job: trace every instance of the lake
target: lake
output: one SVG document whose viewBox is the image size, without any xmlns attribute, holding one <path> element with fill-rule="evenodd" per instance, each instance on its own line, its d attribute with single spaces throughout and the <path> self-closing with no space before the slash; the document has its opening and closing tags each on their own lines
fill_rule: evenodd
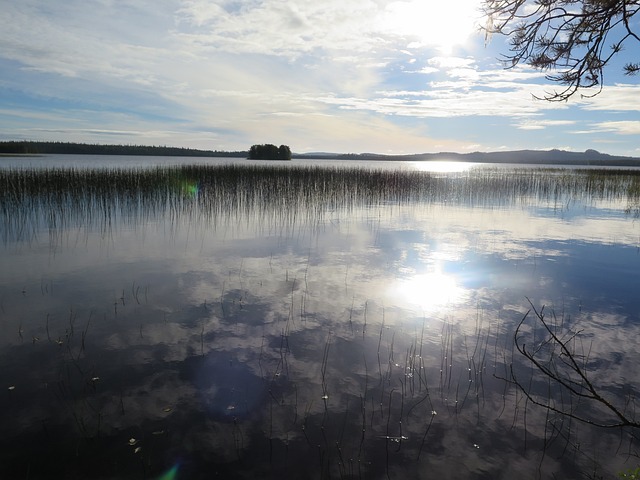
<svg viewBox="0 0 640 480">
<path fill-rule="evenodd" d="M 209 478 L 349 478 L 378 479 L 612 478 L 639 465 L 636 402 L 639 374 L 640 170 L 591 169 L 457 163 L 312 161 L 266 162 L 230 159 L 58 156 L 0 158 L 0 426 L 0 478 L 200 479 Z"/>
</svg>

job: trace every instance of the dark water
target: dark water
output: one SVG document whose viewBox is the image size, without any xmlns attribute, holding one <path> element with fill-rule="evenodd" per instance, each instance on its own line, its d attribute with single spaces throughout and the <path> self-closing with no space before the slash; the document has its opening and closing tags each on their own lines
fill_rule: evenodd
<svg viewBox="0 0 640 480">
<path fill-rule="evenodd" d="M 0 288 L 0 478 L 540 478 L 616 478 L 617 473 L 637 466 L 637 427 L 599 428 L 579 421 L 577 417 L 600 423 L 620 422 L 613 410 L 584 394 L 589 384 L 625 418 L 636 422 L 640 245 L 638 173 L 456 165 L 319 163 L 249 164 L 236 160 L 199 161 L 198 167 L 170 168 L 183 160 L 61 157 L 0 160 L 2 183 Z M 517 350 L 518 345 L 566 383 L 554 382 Z M 527 310 L 537 309 L 561 346 L 532 312 L 516 331 Z M 570 367 L 574 358 L 587 380 Z"/>
</svg>

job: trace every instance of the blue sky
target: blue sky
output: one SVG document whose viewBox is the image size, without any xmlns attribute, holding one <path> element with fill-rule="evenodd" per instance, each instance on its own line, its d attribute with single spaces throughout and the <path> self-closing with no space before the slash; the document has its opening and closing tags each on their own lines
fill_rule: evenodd
<svg viewBox="0 0 640 480">
<path fill-rule="evenodd" d="M 433 1 L 339 0 L 63 0 L 0 0 L 0 140 L 19 139 L 179 146 L 223 150 L 245 150 L 255 143 L 289 144 L 294 152 L 370 152 L 394 154 L 451 151 L 460 152 L 555 148 L 582 151 L 590 148 L 613 154 L 640 156 L 640 78 L 623 76 L 617 69 L 607 70 L 603 93 L 591 99 L 576 97 L 565 103 L 552 103 L 532 98 L 554 88 L 541 73 L 523 66 L 505 71 L 498 59 L 506 51 L 504 38 L 494 37 L 487 43 L 478 29 L 480 0 Z M 638 52 L 640 44 L 630 45 L 623 54 Z"/>
</svg>

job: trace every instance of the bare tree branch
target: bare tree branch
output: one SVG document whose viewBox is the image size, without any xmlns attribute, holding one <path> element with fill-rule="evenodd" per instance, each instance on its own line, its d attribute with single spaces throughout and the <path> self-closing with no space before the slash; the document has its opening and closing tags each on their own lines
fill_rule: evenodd
<svg viewBox="0 0 640 480">
<path fill-rule="evenodd" d="M 484 0 L 484 9 L 488 20 L 485 29 L 487 38 L 496 33 L 509 37 L 509 54 L 504 55 L 503 61 L 508 69 L 523 63 L 547 72 L 546 79 L 562 86 L 559 90 L 547 93 L 543 98 L 552 101 L 564 101 L 579 92 L 582 97 L 591 97 L 600 93 L 604 84 L 604 70 L 629 41 L 637 49 L 640 37 L 633 29 L 632 19 L 640 9 L 640 0 Z M 623 66 L 623 72 L 629 76 L 640 72 L 640 61 L 632 61 Z"/>
<path fill-rule="evenodd" d="M 544 398 L 534 392 L 531 386 L 525 386 L 518 378 L 516 371 L 512 365 L 510 370 L 511 380 L 533 404 L 543 407 L 552 412 L 592 425 L 605 428 L 631 427 L 640 429 L 640 422 L 626 415 L 626 407 L 622 410 L 600 392 L 598 387 L 594 385 L 588 377 L 587 362 L 592 352 L 582 356 L 573 347 L 582 332 L 562 331 L 553 326 L 545 319 L 544 308 L 537 310 L 529 300 L 531 307 L 518 324 L 514 334 L 514 343 L 517 350 L 540 373 L 550 382 L 548 396 Z M 578 414 L 572 407 L 566 408 L 564 402 L 559 408 L 550 395 L 553 386 L 562 395 L 566 392 L 573 398 L 587 402 L 588 406 L 596 410 L 600 419 L 605 418 L 606 412 L 613 418 L 609 421 L 597 420 L 585 412 Z M 522 332 L 533 311 L 532 326 L 542 325 L 543 340 L 537 340 L 535 346 L 527 346 L 524 340 L 532 336 Z"/>
</svg>

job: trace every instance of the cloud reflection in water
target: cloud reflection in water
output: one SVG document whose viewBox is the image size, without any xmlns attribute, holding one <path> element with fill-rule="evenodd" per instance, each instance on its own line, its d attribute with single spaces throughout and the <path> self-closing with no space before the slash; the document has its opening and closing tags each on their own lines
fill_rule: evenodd
<svg viewBox="0 0 640 480">
<path fill-rule="evenodd" d="M 68 431 L 57 450 L 51 450 L 40 464 L 50 467 L 63 458 L 74 464 L 76 446 L 101 442 L 114 452 L 131 437 L 139 438 L 154 479 L 181 459 L 180 475 L 193 479 L 215 470 L 232 476 L 310 477 L 417 478 L 426 471 L 438 478 L 506 477 L 522 471 L 568 474 L 585 467 L 584 460 L 561 456 L 564 445 L 556 435 L 554 456 L 536 457 L 548 442 L 548 418 L 525 403 L 521 394 L 498 378 L 519 361 L 510 357 L 513 325 L 526 310 L 525 296 L 567 315 L 566 326 L 578 325 L 597 337 L 593 344 L 593 378 L 612 390 L 634 382 L 636 323 L 635 277 L 640 261 L 636 251 L 638 226 L 625 211 L 625 199 L 612 196 L 602 214 L 594 216 L 597 204 L 580 185 L 555 187 L 562 175 L 478 173 L 424 175 L 415 171 L 391 172 L 368 176 L 351 170 L 348 183 L 340 170 L 303 172 L 300 181 L 278 171 L 266 181 L 263 169 L 222 183 L 209 170 L 178 170 L 150 178 L 148 192 L 118 187 L 100 197 L 103 180 L 70 205 L 62 183 L 45 196 L 41 181 L 6 204 L 5 253 L 0 259 L 0 297 L 2 329 L 0 385 L 16 385 L 15 392 L 0 398 L 5 468 L 21 468 L 29 457 L 12 445 L 32 445 L 46 429 Z M 113 476 L 141 478 L 139 457 L 125 457 Z M 285 198 L 271 187 L 293 184 Z M 165 442 L 155 450 L 147 447 L 149 439 Z M 524 434 L 531 448 L 522 454 Z M 102 461 L 101 466 L 113 469 L 114 461 Z M 587 182 L 588 175 L 567 176 Z"/>
</svg>

